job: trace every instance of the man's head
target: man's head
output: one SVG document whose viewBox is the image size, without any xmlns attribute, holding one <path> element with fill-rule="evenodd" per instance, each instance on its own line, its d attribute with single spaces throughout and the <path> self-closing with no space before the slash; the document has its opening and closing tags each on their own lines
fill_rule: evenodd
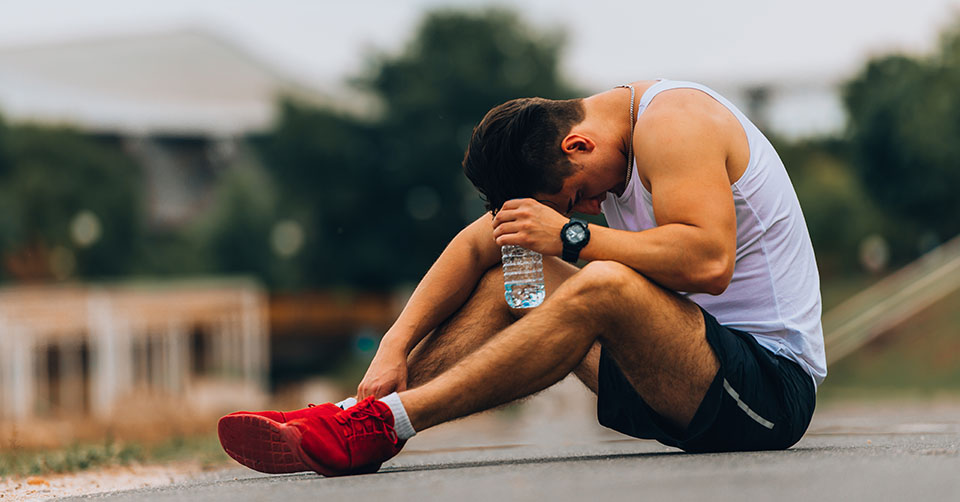
<svg viewBox="0 0 960 502">
<path fill-rule="evenodd" d="M 474 130 L 463 163 L 464 172 L 485 199 L 487 209 L 496 212 L 509 199 L 534 196 L 534 194 L 555 194 L 561 191 L 565 180 L 573 174 L 577 167 L 562 150 L 561 144 L 572 128 L 585 119 L 583 99 L 555 101 L 542 98 L 521 98 L 506 102 L 490 110 Z"/>
</svg>

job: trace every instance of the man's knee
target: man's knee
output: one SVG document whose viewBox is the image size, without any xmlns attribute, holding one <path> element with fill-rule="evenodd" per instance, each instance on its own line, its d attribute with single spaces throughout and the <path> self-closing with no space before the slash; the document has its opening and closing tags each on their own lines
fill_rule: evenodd
<svg viewBox="0 0 960 502">
<path fill-rule="evenodd" d="M 592 319 L 591 322 L 619 324 L 623 316 L 636 313 L 643 310 L 655 301 L 658 286 L 642 275 L 627 266 L 615 261 L 595 261 L 588 264 L 563 285 L 564 291 L 560 300 L 566 310 L 575 311 L 584 319 Z"/>
<path fill-rule="evenodd" d="M 644 277 L 629 267 L 618 262 L 601 260 L 588 263 L 572 278 L 571 285 L 576 292 L 578 296 L 586 296 L 593 299 L 598 295 L 611 294 L 615 296 L 621 296 L 626 288 L 647 281 Z"/>
</svg>

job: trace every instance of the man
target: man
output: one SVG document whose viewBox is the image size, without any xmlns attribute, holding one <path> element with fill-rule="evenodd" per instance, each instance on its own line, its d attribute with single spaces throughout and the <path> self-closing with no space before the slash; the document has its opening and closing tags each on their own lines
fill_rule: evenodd
<svg viewBox="0 0 960 502">
<path fill-rule="evenodd" d="M 598 395 L 598 418 L 602 424 L 632 436 L 653 439 L 691 452 L 782 449 L 793 445 L 804 434 L 814 409 L 815 389 L 826 375 L 820 319 L 819 281 L 812 247 L 794 190 L 774 149 L 754 125 L 724 97 L 698 84 L 660 80 L 638 82 L 579 100 L 518 99 L 493 108 L 476 128 L 463 163 L 466 174 L 485 197 L 490 212 L 459 232 L 427 273 L 383 341 L 358 390 L 357 399 L 290 412 L 239 412 L 220 419 L 219 433 L 225 450 L 244 465 L 266 472 L 314 470 L 326 476 L 375 471 L 418 431 L 535 393 L 573 373 Z M 543 253 L 547 298 L 540 307 L 514 312 L 504 303 L 499 246 L 516 244 Z M 570 219 L 573 212 L 605 215 L 610 228 Z M 581 270 L 570 263 L 580 259 L 589 261 Z"/>
</svg>

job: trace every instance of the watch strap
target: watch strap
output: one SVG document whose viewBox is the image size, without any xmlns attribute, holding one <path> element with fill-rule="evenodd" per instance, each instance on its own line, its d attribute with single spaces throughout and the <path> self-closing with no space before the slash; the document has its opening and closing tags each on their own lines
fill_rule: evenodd
<svg viewBox="0 0 960 502">
<path fill-rule="evenodd" d="M 562 259 L 567 262 L 571 263 L 575 263 L 578 261 L 580 250 L 580 248 L 575 248 L 565 243 L 564 243 L 562 251 Z"/>
</svg>

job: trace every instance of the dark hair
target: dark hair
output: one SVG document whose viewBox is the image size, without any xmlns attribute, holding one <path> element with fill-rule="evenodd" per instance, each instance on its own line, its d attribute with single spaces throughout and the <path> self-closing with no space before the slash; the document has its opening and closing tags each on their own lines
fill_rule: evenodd
<svg viewBox="0 0 960 502">
<path fill-rule="evenodd" d="M 561 151 L 561 142 L 573 126 L 581 122 L 585 116 L 582 99 L 556 101 L 542 98 L 522 98 L 509 101 L 491 109 L 474 129 L 462 164 L 465 174 L 479 191 L 487 209 L 496 213 L 506 200 L 532 196 L 537 193 L 556 194 L 562 189 L 564 180 L 573 172 L 574 166 Z"/>
</svg>

